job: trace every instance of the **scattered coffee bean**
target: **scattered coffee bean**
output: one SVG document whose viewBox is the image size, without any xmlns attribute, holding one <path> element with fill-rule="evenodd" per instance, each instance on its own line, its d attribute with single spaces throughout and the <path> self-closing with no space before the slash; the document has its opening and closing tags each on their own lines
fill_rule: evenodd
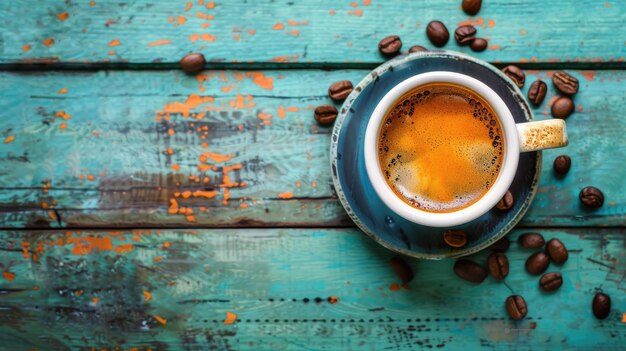
<svg viewBox="0 0 626 351">
<path fill-rule="evenodd" d="M 468 25 L 464 25 L 458 27 L 455 31 L 454 35 L 455 39 L 459 45 L 463 46 L 468 45 L 475 40 L 476 30 L 474 26 Z"/>
<path fill-rule="evenodd" d="M 471 42 L 470 47 L 473 51 L 477 52 L 481 52 L 485 50 L 488 46 L 488 41 L 482 38 L 476 38 L 475 40 Z"/>
<path fill-rule="evenodd" d="M 531 85 L 528 91 L 528 99 L 533 105 L 538 106 L 542 103 L 546 95 L 547 91 L 547 84 L 540 80 L 535 80 Z"/>
<path fill-rule="evenodd" d="M 523 297 L 516 295 L 512 295 L 507 298 L 505 304 L 506 309 L 510 317 L 516 320 L 520 320 L 524 318 L 527 314 L 528 310 L 527 309 L 527 305 Z"/>
<path fill-rule="evenodd" d="M 564 244 L 558 239 L 552 239 L 547 242 L 546 247 L 546 251 L 549 256 L 553 262 L 560 265 L 567 261 L 568 257 L 568 251 Z"/>
<path fill-rule="evenodd" d="M 479 283 L 483 282 L 487 275 L 487 270 L 482 266 L 472 261 L 465 259 L 460 259 L 455 262 L 454 269 L 455 274 L 459 277 L 470 282 Z"/>
<path fill-rule="evenodd" d="M 592 304 L 592 308 L 594 316 L 598 319 L 602 320 L 608 317 L 610 313 L 611 307 L 611 300 L 609 296 L 603 293 L 596 293 L 593 300 Z"/>
<path fill-rule="evenodd" d="M 444 46 L 448 42 L 449 38 L 449 33 L 445 25 L 440 21 L 435 20 L 430 22 L 427 27 L 426 32 L 429 39 L 435 46 L 440 47 Z"/>
<path fill-rule="evenodd" d="M 443 235 L 445 243 L 448 245 L 455 248 L 459 248 L 464 246 L 467 242 L 467 235 L 465 231 L 459 230 L 446 230 Z"/>
<path fill-rule="evenodd" d="M 429 50 L 424 47 L 419 45 L 415 45 L 410 48 L 409 48 L 408 52 L 410 53 L 419 52 L 427 51 Z"/>
<path fill-rule="evenodd" d="M 338 81 L 332 84 L 329 88 L 328 93 L 329 97 L 335 101 L 342 101 L 347 98 L 348 95 L 352 92 L 353 86 L 351 82 L 347 80 L 341 80 L 343 81 Z"/>
<path fill-rule="evenodd" d="M 490 246 L 489 245 L 489 250 L 496 252 L 505 252 L 509 249 L 510 243 L 509 239 L 505 236 Z"/>
<path fill-rule="evenodd" d="M 476 15 L 479 11 L 481 7 L 482 1 L 483 0 L 463 0 L 462 3 L 462 7 L 463 11 L 472 16 Z"/>
<path fill-rule="evenodd" d="M 399 36 L 395 35 L 390 36 L 386 37 L 381 40 L 378 45 L 379 51 L 384 55 L 389 56 L 393 56 L 399 53 L 402 46 L 402 43 Z"/>
<path fill-rule="evenodd" d="M 542 235 L 538 233 L 527 233 L 520 235 L 518 238 L 518 243 L 524 248 L 529 248 L 533 249 L 540 248 L 545 244 L 545 241 Z"/>
<path fill-rule="evenodd" d="M 591 186 L 583 188 L 580 192 L 579 197 L 581 203 L 586 206 L 590 208 L 598 208 L 602 206 L 604 201 L 604 196 L 601 190 Z"/>
<path fill-rule="evenodd" d="M 496 204 L 496 208 L 500 209 L 498 210 L 506 211 L 512 208 L 514 204 L 514 198 L 510 190 L 508 191 L 507 191 L 503 198 Z"/>
<path fill-rule="evenodd" d="M 187 73 L 195 73 L 202 70 L 205 66 L 206 62 L 204 55 L 199 53 L 192 53 L 183 57 L 179 63 L 182 70 Z"/>
<path fill-rule="evenodd" d="M 502 72 L 510 78 L 520 89 L 524 86 L 525 82 L 525 74 L 521 69 L 516 66 L 512 65 L 510 65 L 501 70 L 503 71 Z"/>
<path fill-rule="evenodd" d="M 552 273 L 547 273 L 543 275 L 540 279 L 539 283 L 542 290 L 549 292 L 554 291 L 560 288 L 563 282 L 561 274 L 557 272 L 550 272 Z"/>
<path fill-rule="evenodd" d="M 533 254 L 526 260 L 525 267 L 528 272 L 533 275 L 538 275 L 546 271 L 547 267 L 548 269 L 550 258 L 543 252 L 540 251 Z"/>
<path fill-rule="evenodd" d="M 565 96 L 561 96 L 554 101 L 551 107 L 551 112 L 553 117 L 561 119 L 565 119 L 571 115 L 574 111 L 575 107 L 574 103 L 571 98 Z"/>
<path fill-rule="evenodd" d="M 505 254 L 496 252 L 489 255 L 488 260 L 488 268 L 490 273 L 494 278 L 498 280 L 502 280 L 508 275 L 509 271 L 509 262 L 507 257 Z"/>
<path fill-rule="evenodd" d="M 320 124 L 325 125 L 329 125 L 333 123 L 337 117 L 338 111 L 336 107 L 331 105 L 321 105 L 316 108 L 314 112 L 314 117 L 316 121 Z"/>
<path fill-rule="evenodd" d="M 400 280 L 404 283 L 408 283 L 414 278 L 414 274 L 412 268 L 407 264 L 405 260 L 401 258 L 396 256 L 396 257 L 391 258 L 390 263 L 395 273 Z"/>
<path fill-rule="evenodd" d="M 567 174 L 570 169 L 571 165 L 571 159 L 569 156 L 565 155 L 561 155 L 556 157 L 553 163 L 553 166 L 554 172 L 560 175 L 564 175 Z"/>
<path fill-rule="evenodd" d="M 564 94 L 569 95 L 573 95 L 577 93 L 579 88 L 579 81 L 574 77 L 563 71 L 559 71 L 554 73 L 552 80 L 553 83 L 558 90 Z"/>
</svg>

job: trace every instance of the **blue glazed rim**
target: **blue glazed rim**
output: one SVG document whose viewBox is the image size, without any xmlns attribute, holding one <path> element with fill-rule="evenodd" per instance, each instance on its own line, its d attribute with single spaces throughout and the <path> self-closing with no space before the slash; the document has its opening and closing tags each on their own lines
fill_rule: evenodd
<svg viewBox="0 0 626 351">
<path fill-rule="evenodd" d="M 364 170 L 364 161 L 362 157 L 364 130 L 373 109 L 381 98 L 396 84 L 413 75 L 438 70 L 457 72 L 472 76 L 484 82 L 500 95 L 511 111 L 517 123 L 531 121 L 532 113 L 522 93 L 516 85 L 497 68 L 483 61 L 461 53 L 449 51 L 428 51 L 399 56 L 384 63 L 365 76 L 348 97 L 342 106 L 332 132 L 330 147 L 330 164 L 334 187 L 338 197 L 349 216 L 361 230 L 385 248 L 412 257 L 424 259 L 439 259 L 465 256 L 479 251 L 489 246 L 507 234 L 523 217 L 535 196 L 541 171 L 541 151 L 521 154 L 517 173 L 510 189 L 515 198 L 514 208 L 506 212 L 493 209 L 478 219 L 462 226 L 447 228 L 426 227 L 409 222 L 393 213 L 374 192 Z M 443 242 L 443 232 L 447 229 L 459 229 L 468 232 L 468 244 L 461 248 L 451 248 Z"/>
</svg>

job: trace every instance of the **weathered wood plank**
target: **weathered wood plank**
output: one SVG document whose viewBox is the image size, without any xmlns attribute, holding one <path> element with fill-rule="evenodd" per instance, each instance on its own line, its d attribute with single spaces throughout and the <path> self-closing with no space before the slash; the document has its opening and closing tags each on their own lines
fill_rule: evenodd
<svg viewBox="0 0 626 351">
<path fill-rule="evenodd" d="M 540 0 L 519 1 L 499 0 L 485 1 L 481 12 L 473 18 L 460 11 L 460 0 L 445 0 L 409 2 L 400 0 L 346 1 L 321 3 L 317 1 L 264 0 L 251 3 L 245 0 L 213 1 L 176 1 L 162 0 L 122 2 L 115 0 L 79 1 L 70 2 L 48 1 L 33 6 L 31 1 L 20 0 L 0 5 L 0 17 L 4 19 L 2 34 L 0 38 L 0 63 L 29 62 L 87 62 L 174 63 L 191 51 L 201 51 L 213 62 L 250 62 L 275 63 L 292 62 L 334 64 L 378 63 L 383 61 L 377 50 L 378 40 L 395 33 L 404 39 L 405 49 L 416 44 L 430 46 L 425 35 L 426 24 L 435 18 L 444 21 L 452 32 L 459 23 L 469 20 L 479 28 L 479 35 L 489 39 L 489 50 L 475 55 L 489 61 L 514 62 L 624 62 L 626 47 L 621 35 L 626 17 L 626 5 L 623 1 L 569 0 L 544 1 Z M 452 38 L 446 49 L 472 52 L 466 47 L 460 48 Z"/>
<path fill-rule="evenodd" d="M 328 165 L 329 129 L 315 125 L 311 109 L 318 104 L 331 103 L 325 93 L 330 82 L 345 78 L 356 82 L 367 73 L 362 70 L 327 71 L 309 70 L 286 70 L 282 71 L 210 71 L 199 76 L 203 82 L 175 71 L 136 71 L 0 73 L 0 89 L 4 95 L 0 102 L 0 131 L 7 143 L 0 143 L 0 227 L 48 227 L 269 226 L 336 226 L 351 225 L 333 191 Z M 567 148 L 545 152 L 544 171 L 538 196 L 523 224 L 539 226 L 611 226 L 624 224 L 626 191 L 621 155 L 626 153 L 623 137 L 626 127 L 623 111 L 626 106 L 626 71 L 584 71 L 574 73 L 581 81 L 581 91 L 575 99 L 579 110 L 567 120 L 571 143 Z M 595 185 L 606 192 L 606 205 L 598 211 L 589 212 L 580 207 L 577 198 L 579 190 L 586 185 Z M 560 153 L 572 155 L 573 167 L 565 179 L 557 179 L 552 173 L 551 160 Z M 527 87 L 537 77 L 548 79 L 550 71 L 529 72 Z M 538 118 L 548 118 L 548 102 L 534 112 Z"/>
<path fill-rule="evenodd" d="M 511 272 L 504 284 L 489 277 L 482 285 L 469 284 L 455 277 L 452 271 L 453 261 L 408 261 L 416 273 L 415 279 L 404 288 L 397 289 L 399 282 L 388 263 L 392 253 L 379 246 L 355 229 L 279 229 L 174 231 L 170 230 L 106 232 L 12 231 L 0 233 L 0 312 L 0 349 L 12 350 L 36 348 L 50 350 L 129 349 L 133 347 L 156 350 L 247 349 L 257 350 L 296 349 L 383 349 L 418 350 L 434 348 L 503 350 L 584 349 L 623 350 L 626 333 L 622 315 L 626 310 L 626 284 L 625 229 L 610 229 L 537 230 L 547 238 L 560 238 L 570 250 L 569 260 L 562 266 L 551 266 L 548 270 L 561 272 L 565 281 L 562 288 L 553 294 L 542 293 L 538 287 L 538 277 L 529 276 L 522 267 L 530 252 L 519 247 L 514 239 L 523 231 L 513 231 L 509 253 Z M 509 320 L 504 309 L 504 300 L 513 292 L 524 296 L 529 306 L 528 318 L 519 322 Z M 591 314 L 591 298 L 599 288 L 613 298 L 613 309 L 608 319 L 599 322 Z M 223 324 L 228 312 L 236 314 L 233 325 Z M 487 252 L 472 257 L 479 262 L 484 262 Z M 327 301 L 331 295 L 339 300 L 333 304 Z"/>
</svg>

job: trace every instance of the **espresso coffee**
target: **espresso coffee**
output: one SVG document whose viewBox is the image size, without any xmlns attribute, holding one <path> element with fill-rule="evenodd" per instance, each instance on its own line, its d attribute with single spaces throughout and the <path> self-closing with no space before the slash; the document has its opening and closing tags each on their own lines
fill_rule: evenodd
<svg viewBox="0 0 626 351">
<path fill-rule="evenodd" d="M 387 183 L 397 196 L 406 203 L 421 210 L 438 213 L 453 212 L 470 206 L 486 194 L 498 176 L 504 155 L 503 131 L 493 109 L 485 99 L 470 89 L 450 83 L 430 83 L 415 88 L 398 99 L 387 112 L 378 133 L 378 160 Z"/>
</svg>

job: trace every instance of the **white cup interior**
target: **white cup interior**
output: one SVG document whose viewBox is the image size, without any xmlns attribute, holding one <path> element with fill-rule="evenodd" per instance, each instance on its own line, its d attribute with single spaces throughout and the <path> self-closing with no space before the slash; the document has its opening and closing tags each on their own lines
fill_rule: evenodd
<svg viewBox="0 0 626 351">
<path fill-rule="evenodd" d="M 488 86 L 477 79 L 454 72 L 436 71 L 416 75 L 403 81 L 390 90 L 377 105 L 367 125 L 364 143 L 364 154 L 367 173 L 370 181 L 377 194 L 381 199 L 393 212 L 410 221 L 422 225 L 434 227 L 449 227 L 467 223 L 481 216 L 493 208 L 504 195 L 513 181 L 518 165 L 520 149 L 518 136 L 515 121 L 504 101 Z M 378 136 L 381 125 L 388 111 L 395 102 L 406 93 L 419 86 L 436 82 L 443 83 L 452 83 L 468 88 L 483 97 L 492 107 L 498 119 L 503 130 L 504 148 L 504 156 L 499 173 L 493 185 L 479 200 L 467 207 L 451 212 L 440 213 L 424 211 L 409 205 L 396 195 L 386 181 L 378 160 Z"/>
</svg>

